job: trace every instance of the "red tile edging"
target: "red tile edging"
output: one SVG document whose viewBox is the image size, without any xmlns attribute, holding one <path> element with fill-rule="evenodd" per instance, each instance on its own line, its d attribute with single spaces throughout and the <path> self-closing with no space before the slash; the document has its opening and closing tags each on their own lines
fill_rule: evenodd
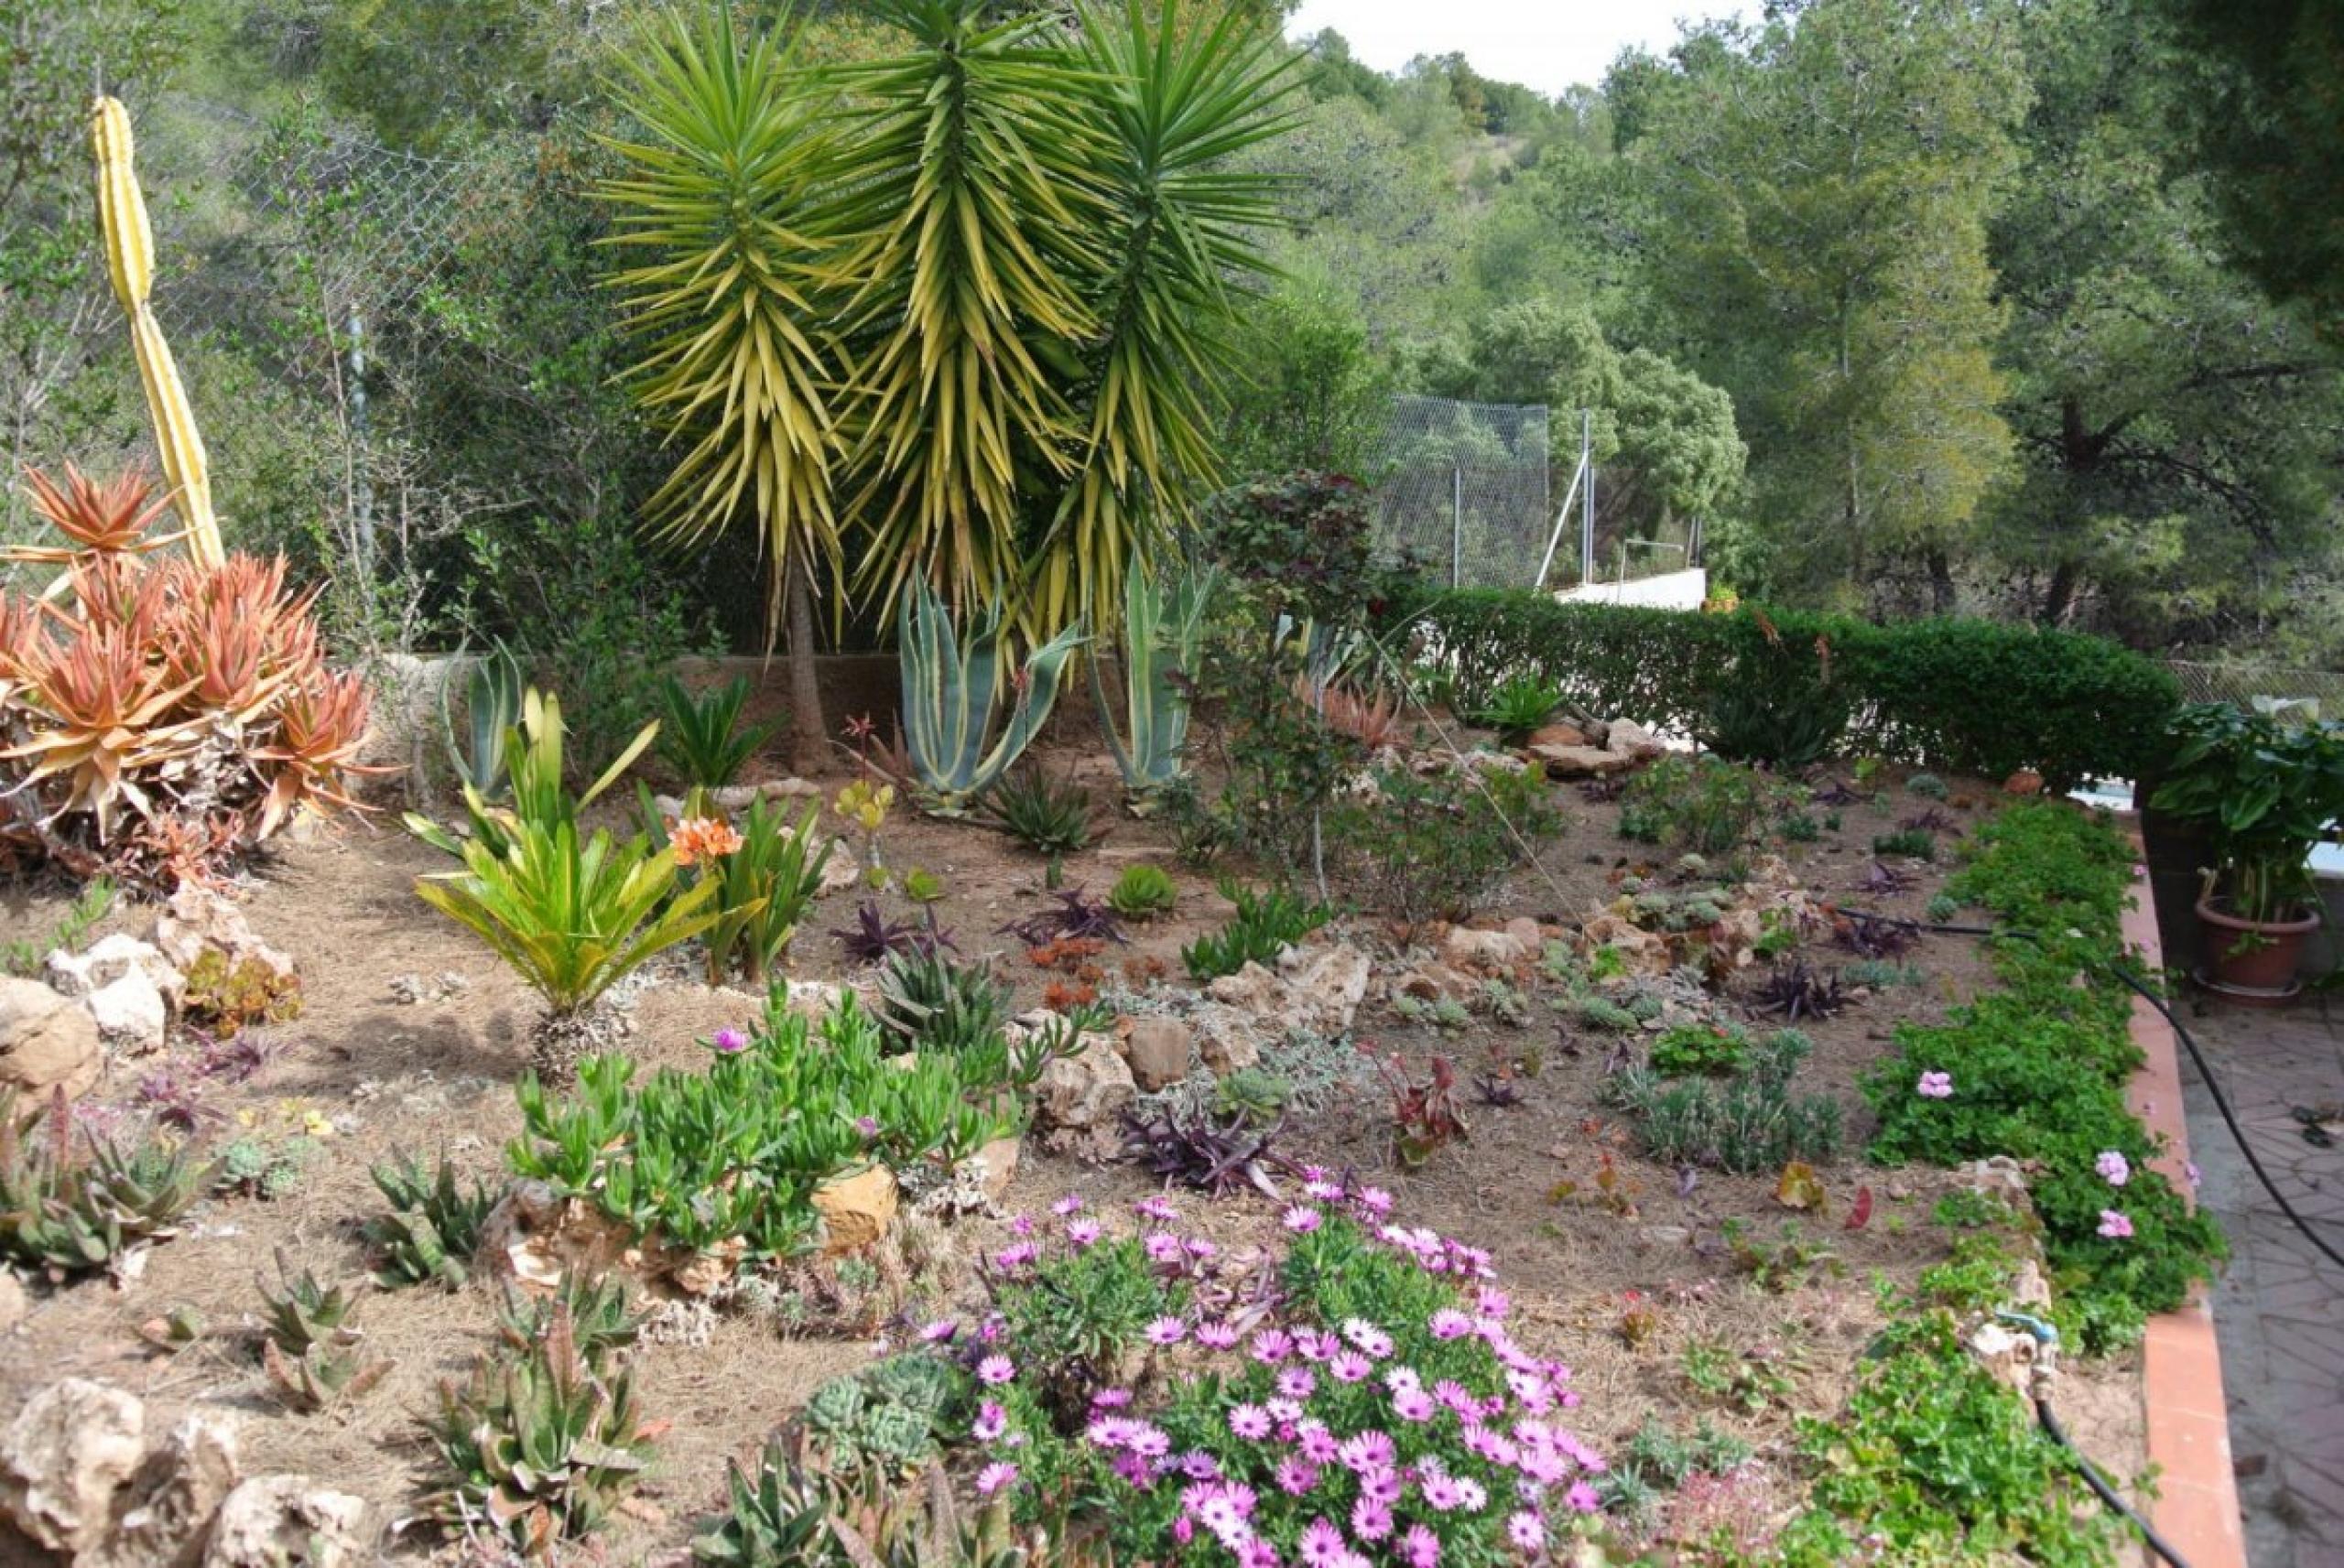
<svg viewBox="0 0 2344 1568">
<path fill-rule="evenodd" d="M 2243 1527 L 2232 1464 L 2226 1404 L 2214 1322 L 2202 1294 L 2190 1306 L 2152 1319 L 2144 1339 L 2144 1398 L 2148 1459 L 2156 1468 L 2159 1497 L 2148 1512 L 2158 1531 L 2195 1568 L 2247 1568 Z M 2130 1032 L 2146 1058 L 2127 1091 L 2132 1108 L 2168 1147 L 2155 1165 L 2182 1193 L 2192 1191 L 2186 1175 L 2189 1154 L 2176 1039 L 2171 1027 L 2151 1004 L 2135 997 Z M 2122 929 L 2149 972 L 2161 967 L 2161 946 L 2146 874 L 2140 874 Z"/>
</svg>

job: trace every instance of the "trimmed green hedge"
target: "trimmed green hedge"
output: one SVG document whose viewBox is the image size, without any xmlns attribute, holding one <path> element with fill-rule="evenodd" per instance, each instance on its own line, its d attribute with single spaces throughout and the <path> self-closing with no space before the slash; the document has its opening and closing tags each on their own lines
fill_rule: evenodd
<svg viewBox="0 0 2344 1568">
<path fill-rule="evenodd" d="M 1823 699 L 1818 637 L 1828 644 L 1832 697 L 1854 713 L 1844 751 L 1997 779 L 2031 767 L 2059 790 L 2093 776 L 2133 776 L 2164 748 L 2166 723 L 2180 697 L 2169 671 L 2103 638 L 1962 618 L 1877 625 L 1849 617 L 1766 609 L 1711 614 L 1623 606 L 1567 604 L 1520 590 L 1436 591 L 1404 607 L 1392 630 L 1426 635 L 1446 654 L 1455 676 L 1455 706 L 1470 710 L 1510 677 L 1531 675 L 1557 684 L 1588 712 L 1687 733 L 1704 727 L 1716 696 L 1740 679 L 1763 681 L 1787 700 Z M 1770 643 L 1763 626 L 1770 621 L 1781 641 Z"/>
</svg>

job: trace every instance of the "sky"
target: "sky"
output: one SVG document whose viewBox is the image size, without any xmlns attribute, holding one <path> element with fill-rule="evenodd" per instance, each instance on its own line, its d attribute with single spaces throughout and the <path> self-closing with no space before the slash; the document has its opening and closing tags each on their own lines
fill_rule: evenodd
<svg viewBox="0 0 2344 1568">
<path fill-rule="evenodd" d="M 1661 51 L 1676 39 L 1678 18 L 1756 11 L 1755 4 L 1736 5 L 1734 0 L 1304 0 L 1287 21 L 1288 36 L 1298 38 L 1330 27 L 1348 41 L 1355 57 L 1379 70 L 1395 70 L 1413 57 L 1461 51 L 1477 74 L 1494 80 L 1520 82 L 1549 97 L 1575 84 L 1595 84 L 1622 49 L 1640 46 Z"/>
</svg>

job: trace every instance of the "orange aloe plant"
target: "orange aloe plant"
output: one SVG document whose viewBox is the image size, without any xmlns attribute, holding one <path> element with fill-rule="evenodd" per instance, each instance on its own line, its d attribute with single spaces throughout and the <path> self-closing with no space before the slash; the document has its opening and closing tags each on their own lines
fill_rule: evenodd
<svg viewBox="0 0 2344 1568">
<path fill-rule="evenodd" d="M 304 806 L 321 811 L 353 806 L 347 791 L 367 729 L 368 696 L 360 679 L 328 668 L 312 611 L 313 594 L 288 592 L 284 563 L 235 555 L 210 568 L 180 556 L 149 557 L 163 539 L 147 535 L 161 509 L 137 473 L 99 485 L 69 467 L 63 485 L 35 470 L 26 480 L 35 510 L 67 543 L 14 548 L 12 559 L 64 568 L 63 577 L 41 598 L 0 592 L 0 844 L 83 873 L 103 871 L 157 889 L 211 875 L 221 860 L 258 845 Z"/>
</svg>

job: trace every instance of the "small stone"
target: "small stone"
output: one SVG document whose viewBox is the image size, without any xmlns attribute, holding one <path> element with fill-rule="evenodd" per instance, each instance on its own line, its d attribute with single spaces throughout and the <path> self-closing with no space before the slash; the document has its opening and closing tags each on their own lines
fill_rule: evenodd
<svg viewBox="0 0 2344 1568">
<path fill-rule="evenodd" d="M 1636 759 L 1629 754 L 1594 747 L 1548 744 L 1537 744 L 1527 748 L 1530 758 L 1544 766 L 1549 777 L 1572 778 L 1602 776 L 1625 771 L 1635 765 Z"/>
<path fill-rule="evenodd" d="M 1199 1051 L 1204 1065 L 1217 1076 L 1221 1077 L 1258 1066 L 1261 1059 L 1258 1043 L 1249 1034 L 1238 1029 L 1215 1029 L 1203 1034 Z"/>
<path fill-rule="evenodd" d="M 1640 762 L 1658 757 L 1666 749 L 1649 731 L 1627 719 L 1615 719 L 1610 725 L 1605 745 L 1607 751 Z"/>
<path fill-rule="evenodd" d="M 1125 1055 L 1139 1090 L 1152 1093 L 1184 1080 L 1188 1076 L 1194 1043 L 1192 1028 L 1180 1019 L 1164 1016 L 1144 1016 L 1134 1019 L 1125 1047 Z"/>
<path fill-rule="evenodd" d="M 173 893 L 155 925 L 151 940 L 169 965 L 184 974 L 207 949 L 221 952 L 233 968 L 256 961 L 283 979 L 296 977 L 296 966 L 289 956 L 262 939 L 254 930 L 241 908 L 220 893 L 190 886 Z"/>
<path fill-rule="evenodd" d="M 768 799 L 789 799 L 819 797 L 823 794 L 821 786 L 801 778 L 793 776 L 766 782 L 757 786 L 758 792 Z"/>
<path fill-rule="evenodd" d="M 1689 1227 L 1671 1225 L 1653 1225 L 1643 1227 L 1641 1233 L 1643 1239 L 1649 1243 L 1664 1246 L 1683 1246 L 1690 1240 Z"/>
<path fill-rule="evenodd" d="M 76 1560 L 89 1568 L 197 1568 L 218 1511 L 241 1477 L 235 1432 L 232 1427 L 197 1415 L 184 1418 L 159 1446 L 148 1453 L 131 1483 L 115 1500 L 116 1518 L 110 1534 L 97 1549 Z"/>
<path fill-rule="evenodd" d="M 79 1552 L 101 1541 L 109 1524 L 114 1496 L 138 1468 L 144 1449 L 144 1405 L 134 1394 L 87 1379 L 67 1379 L 35 1392 L 0 1438 L 0 1511 L 25 1535 L 52 1552 Z"/>
<path fill-rule="evenodd" d="M 608 1270 L 626 1249 L 629 1238 L 624 1227 L 540 1181 L 514 1181 L 482 1222 L 473 1264 L 494 1276 L 510 1279 L 526 1290 L 548 1292 L 558 1289 L 566 1271 L 596 1276 Z"/>
<path fill-rule="evenodd" d="M 278 1475 L 246 1480 L 231 1492 L 221 1509 L 201 1568 L 355 1568 L 366 1558 L 366 1505 L 361 1498 L 324 1488 L 304 1475 Z"/>
<path fill-rule="evenodd" d="M 1603 739 L 1573 723 L 1557 722 L 1539 728 L 1526 738 L 1525 746 L 1532 747 L 1546 745 L 1574 747 L 1602 747 Z"/>
<path fill-rule="evenodd" d="M 1137 1087 L 1129 1067 L 1112 1046 L 1104 1046 L 1094 1035 L 1091 1045 L 1074 1055 L 1055 1057 L 1045 1066 L 1036 1087 L 1036 1115 L 1047 1129 L 1089 1133 L 1113 1129 L 1120 1113 L 1136 1098 Z"/>
<path fill-rule="evenodd" d="M 18 1110 L 28 1113 L 48 1103 L 53 1090 L 62 1087 L 68 1098 L 78 1098 L 97 1083 L 103 1062 L 98 1026 L 88 1011 L 37 980 L 0 976 L 0 1086 L 19 1091 Z"/>
<path fill-rule="evenodd" d="M 1512 930 L 1492 931 L 1452 926 L 1444 940 L 1442 957 L 1446 963 L 1455 968 L 1488 972 L 1509 972 L 1536 958 L 1541 947 L 1534 922 L 1522 922 L 1531 927 L 1527 937 Z"/>
<path fill-rule="evenodd" d="M 997 1204 L 1003 1200 L 1016 1176 L 1022 1154 L 1022 1140 L 1013 1134 L 991 1141 L 979 1150 L 975 1157 L 982 1162 L 982 1175 L 980 1185 L 987 1200 Z"/>
<path fill-rule="evenodd" d="M 113 933 L 79 953 L 62 947 L 52 951 L 44 961 L 44 975 L 51 988 L 71 998 L 85 998 L 133 972 L 143 974 L 174 1008 L 186 987 L 184 978 L 157 947 L 124 933 Z"/>
<path fill-rule="evenodd" d="M 892 1173 L 884 1165 L 874 1164 L 861 1172 L 825 1182 L 815 1188 L 810 1202 L 824 1222 L 824 1256 L 833 1258 L 863 1249 L 881 1240 L 895 1220 L 898 1210 L 898 1189 Z"/>
<path fill-rule="evenodd" d="M 1207 983 L 1207 993 L 1213 1000 L 1259 1015 L 1267 1014 L 1275 1009 L 1281 998 L 1282 987 L 1277 975 L 1257 963 L 1248 962 L 1234 973 L 1219 977 Z"/>
<path fill-rule="evenodd" d="M 10 1333 L 22 1325 L 28 1314 L 29 1306 L 28 1298 L 21 1283 L 12 1271 L 0 1268 L 0 1334 Z"/>
<path fill-rule="evenodd" d="M 83 1003 L 105 1044 L 134 1054 L 144 1054 L 161 1049 L 168 1038 L 168 1007 L 164 994 L 145 973 L 134 968 L 85 997 Z"/>
<path fill-rule="evenodd" d="M 1348 1031 L 1366 993 L 1372 969 L 1366 954 L 1346 944 L 1339 944 L 1320 950 L 1288 979 L 1292 1000 L 1285 1015 L 1287 1026 L 1335 1036 Z"/>
</svg>

